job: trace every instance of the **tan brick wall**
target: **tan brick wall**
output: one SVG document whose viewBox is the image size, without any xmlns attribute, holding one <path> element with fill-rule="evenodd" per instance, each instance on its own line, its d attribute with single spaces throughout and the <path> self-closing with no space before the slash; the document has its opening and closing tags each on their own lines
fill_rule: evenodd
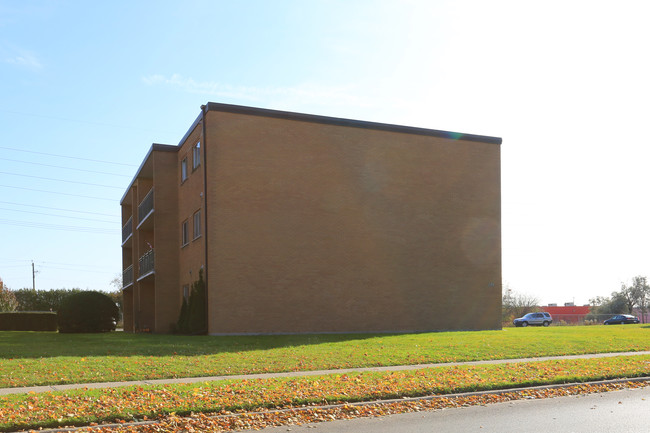
<svg viewBox="0 0 650 433">
<path fill-rule="evenodd" d="M 212 111 L 208 113 L 207 164 L 208 242 L 210 334 L 255 333 L 398 331 L 500 328 L 501 272 L 500 229 L 500 145 L 409 134 Z"/>
<path fill-rule="evenodd" d="M 179 214 L 176 222 L 177 232 L 177 248 L 179 252 L 179 282 L 176 293 L 177 298 L 182 302 L 182 288 L 186 285 L 190 287 L 199 277 L 199 270 L 205 266 L 205 247 L 204 240 L 205 214 L 203 210 L 204 190 L 204 166 L 203 155 L 201 155 L 201 163 L 195 170 L 193 166 L 193 147 L 201 141 L 201 154 L 203 153 L 202 128 L 200 123 L 188 136 L 179 150 L 177 157 L 177 182 L 179 190 L 178 204 L 179 208 Z M 194 215 L 197 211 L 201 211 L 201 236 L 197 238 L 193 237 Z M 189 243 L 181 247 L 181 226 L 184 221 L 188 221 Z M 180 170 L 181 160 L 187 158 L 188 169 L 188 178 L 183 182 L 181 181 Z"/>
<path fill-rule="evenodd" d="M 180 303 L 177 296 L 179 276 L 178 263 L 179 258 L 178 241 L 178 231 L 173 229 L 178 218 L 178 185 L 172 173 L 177 170 L 177 154 L 173 152 L 159 152 L 153 151 L 155 207 L 154 215 L 155 277 L 155 322 L 153 326 L 154 331 L 160 333 L 169 333 L 177 320 Z"/>
</svg>

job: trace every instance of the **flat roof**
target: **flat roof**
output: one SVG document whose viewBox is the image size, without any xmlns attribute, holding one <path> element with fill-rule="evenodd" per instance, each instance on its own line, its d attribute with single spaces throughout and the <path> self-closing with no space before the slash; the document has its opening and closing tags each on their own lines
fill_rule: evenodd
<svg viewBox="0 0 650 433">
<path fill-rule="evenodd" d="M 462 133 L 439 130 L 382 123 L 316 115 L 260 108 L 220 103 L 208 102 L 206 106 L 208 111 L 218 111 L 276 118 L 283 119 L 351 127 L 423 135 L 459 140 L 473 141 L 496 144 L 501 144 L 503 140 L 499 137 L 495 137 Z"/>
<path fill-rule="evenodd" d="M 342 126 L 395 132 L 422 135 L 458 140 L 462 140 L 502 145 L 502 138 L 496 137 L 463 133 L 400 125 L 333 117 L 277 110 L 221 103 L 209 102 L 201 107 L 202 111 L 179 142 L 178 146 L 181 146 L 203 118 L 203 110 L 260 116 L 282 119 Z"/>
</svg>

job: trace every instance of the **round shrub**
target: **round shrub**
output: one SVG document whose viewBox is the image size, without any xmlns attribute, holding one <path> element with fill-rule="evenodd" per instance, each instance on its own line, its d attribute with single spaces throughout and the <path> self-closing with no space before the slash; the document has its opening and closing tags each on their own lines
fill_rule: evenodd
<svg viewBox="0 0 650 433">
<path fill-rule="evenodd" d="M 119 316 L 119 311 L 118 307 L 109 296 L 103 293 L 94 291 L 86 291 L 72 294 L 62 301 L 58 314 L 58 324 L 59 332 L 64 333 L 79 333 L 106 332 L 114 330 Z"/>
</svg>

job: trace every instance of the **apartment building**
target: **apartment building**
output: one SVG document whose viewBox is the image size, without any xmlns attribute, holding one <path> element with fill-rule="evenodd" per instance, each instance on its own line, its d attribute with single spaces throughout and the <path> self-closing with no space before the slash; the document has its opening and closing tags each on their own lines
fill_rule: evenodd
<svg viewBox="0 0 650 433">
<path fill-rule="evenodd" d="M 178 145 L 153 144 L 121 200 L 124 310 L 124 331 L 169 333 L 178 318 L 182 303 L 201 270 L 207 286 L 208 332 L 212 335 L 286 333 L 394 332 L 501 328 L 500 138 L 215 103 L 207 103 Z"/>
</svg>

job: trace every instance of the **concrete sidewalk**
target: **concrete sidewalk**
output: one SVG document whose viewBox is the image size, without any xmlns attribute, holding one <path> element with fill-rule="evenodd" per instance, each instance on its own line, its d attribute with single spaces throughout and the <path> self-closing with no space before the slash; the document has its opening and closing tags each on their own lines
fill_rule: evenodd
<svg viewBox="0 0 650 433">
<path fill-rule="evenodd" d="M 650 351 L 634 352 L 600 353 L 594 354 L 572 355 L 511 359 L 486 360 L 476 361 L 426 364 L 342 369 L 326 370 L 255 374 L 200 377 L 169 379 L 143 380 L 135 381 L 89 383 L 10 388 L 0 388 L 0 396 L 5 395 L 27 393 L 37 393 L 78 389 L 91 389 L 169 384 L 183 384 L 227 380 L 257 379 L 285 377 L 317 376 L 331 374 L 343 374 L 353 372 L 372 372 L 413 370 L 437 367 L 472 365 L 497 364 L 531 362 L 554 360 L 600 358 L 623 356 L 650 355 Z"/>
</svg>

